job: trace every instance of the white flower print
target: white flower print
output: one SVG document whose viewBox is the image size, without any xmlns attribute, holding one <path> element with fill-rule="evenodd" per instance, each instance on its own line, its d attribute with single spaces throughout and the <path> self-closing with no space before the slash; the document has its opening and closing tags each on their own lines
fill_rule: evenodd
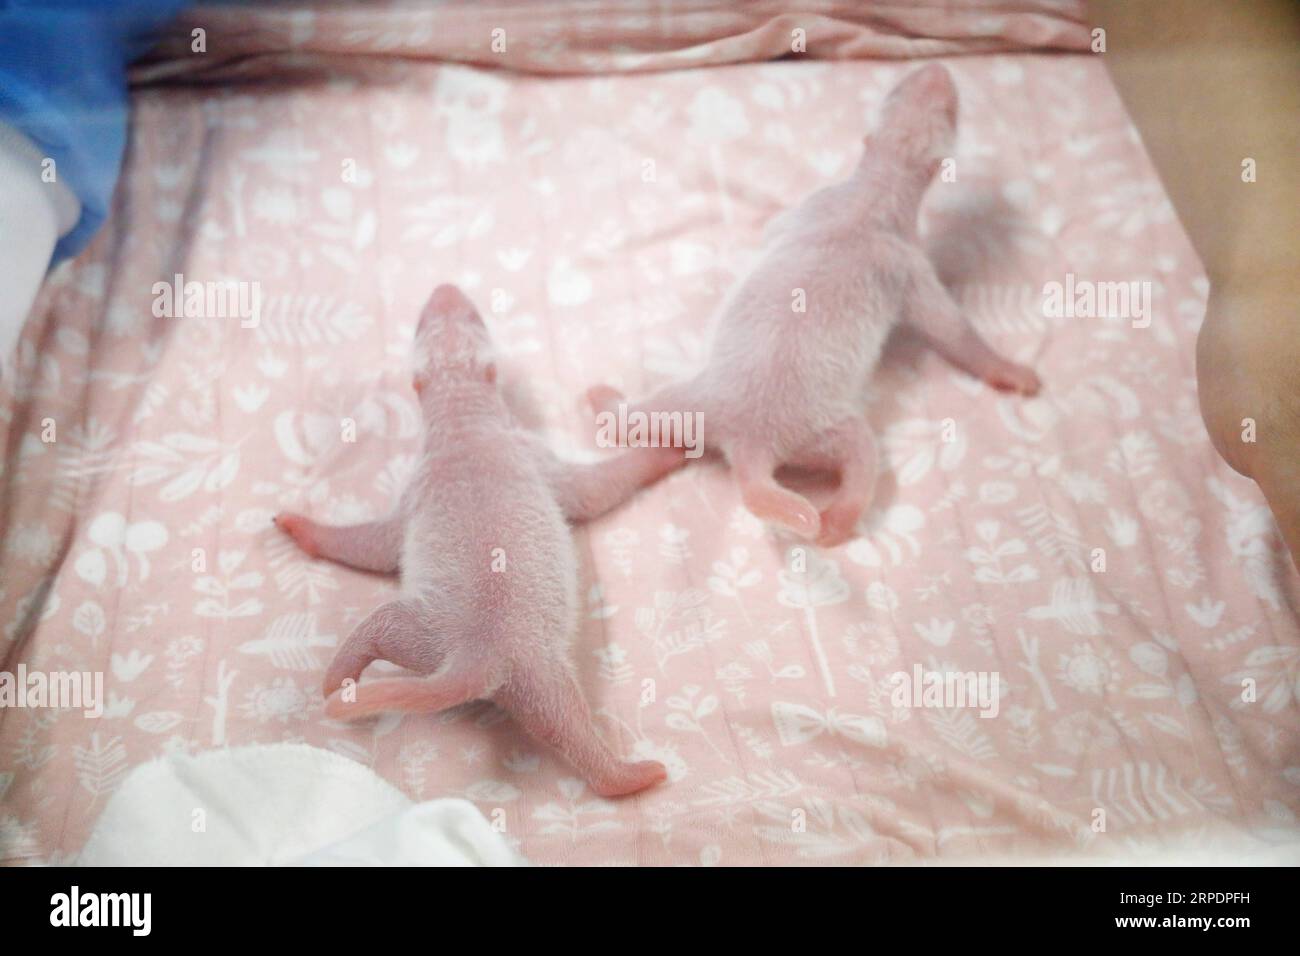
<svg viewBox="0 0 1300 956">
<path fill-rule="evenodd" d="M 1107 647 L 1098 648 L 1093 643 L 1080 643 L 1074 645 L 1070 652 L 1061 654 L 1058 659 L 1058 677 L 1068 686 L 1081 693 L 1100 695 L 1117 689 L 1118 683 L 1116 671 L 1117 659 Z"/>
<path fill-rule="evenodd" d="M 1066 752 L 1077 755 L 1109 749 L 1119 744 L 1120 736 L 1112 722 L 1098 717 L 1088 711 L 1079 711 L 1056 722 L 1052 729 L 1053 740 Z"/>
<path fill-rule="evenodd" d="M 254 216 L 273 225 L 292 225 L 300 219 L 300 209 L 294 194 L 289 188 L 276 186 L 258 189 L 253 195 L 252 206 Z"/>
<path fill-rule="evenodd" d="M 245 693 L 244 699 L 240 706 L 241 713 L 262 723 L 274 722 L 287 723 L 291 720 L 306 720 L 311 699 L 291 678 L 284 677 L 275 679 L 269 684 L 258 684 Z"/>
</svg>

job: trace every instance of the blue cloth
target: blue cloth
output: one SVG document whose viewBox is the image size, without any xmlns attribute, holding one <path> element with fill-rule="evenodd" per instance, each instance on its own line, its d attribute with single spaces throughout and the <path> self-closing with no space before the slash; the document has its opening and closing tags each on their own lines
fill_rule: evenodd
<svg viewBox="0 0 1300 956">
<path fill-rule="evenodd" d="M 186 0 L 0 0 L 0 120 L 21 131 L 55 162 L 58 179 L 80 199 L 82 209 L 80 221 L 55 247 L 52 264 L 76 254 L 88 243 L 107 216 L 125 148 L 128 106 L 126 64 L 150 48 L 159 29 L 186 5 Z"/>
</svg>

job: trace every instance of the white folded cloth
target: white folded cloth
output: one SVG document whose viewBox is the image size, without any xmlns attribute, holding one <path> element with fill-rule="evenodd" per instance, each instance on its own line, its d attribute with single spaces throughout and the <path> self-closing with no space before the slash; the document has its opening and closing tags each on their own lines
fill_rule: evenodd
<svg viewBox="0 0 1300 956">
<path fill-rule="evenodd" d="M 472 804 L 462 799 L 442 799 L 417 804 L 362 765 L 333 752 L 303 744 L 271 744 L 166 756 L 135 768 L 113 794 L 76 862 L 84 866 L 267 865 L 385 865 L 514 866 L 527 864 Z"/>
<path fill-rule="evenodd" d="M 38 147 L 22 133 L 0 121 L 0 363 L 9 357 L 49 266 L 52 252 L 58 239 L 74 227 L 80 216 L 80 202 L 58 177 L 57 167 L 52 170 L 53 180 L 42 179 L 44 157 Z"/>
</svg>

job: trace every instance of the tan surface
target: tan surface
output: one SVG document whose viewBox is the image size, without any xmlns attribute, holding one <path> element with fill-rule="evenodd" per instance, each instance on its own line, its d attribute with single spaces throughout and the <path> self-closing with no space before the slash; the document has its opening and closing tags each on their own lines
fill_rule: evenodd
<svg viewBox="0 0 1300 956">
<path fill-rule="evenodd" d="M 1092 0 L 1093 22 L 1107 30 L 1105 61 L 1212 279 L 1294 271 L 1300 249 L 1297 209 L 1300 190 L 1300 5 L 1291 0 Z M 1242 182 L 1242 160 L 1256 159 L 1257 183 Z"/>
<path fill-rule="evenodd" d="M 1289 0 L 1094 0 L 1091 7 L 1094 20 L 1107 30 L 1107 64 L 1210 277 L 1212 288 L 1197 351 L 1198 392 L 1207 430 L 1216 448 L 1233 467 L 1258 481 L 1294 558 L 1300 557 L 1300 285 L 1300 21 L 1300 6 Z M 1242 161 L 1255 159 L 1256 182 L 1242 181 Z M 1242 440 L 1247 420 L 1258 429 L 1253 444 Z"/>
</svg>

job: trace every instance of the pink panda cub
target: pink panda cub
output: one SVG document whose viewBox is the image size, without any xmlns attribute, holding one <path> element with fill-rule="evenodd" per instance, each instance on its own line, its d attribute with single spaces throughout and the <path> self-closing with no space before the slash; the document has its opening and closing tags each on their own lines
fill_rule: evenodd
<svg viewBox="0 0 1300 956">
<path fill-rule="evenodd" d="M 621 414 L 693 414 L 702 418 L 710 450 L 721 452 L 735 472 L 746 507 L 758 517 L 827 547 L 849 540 L 872 498 L 877 474 L 877 447 L 864 413 L 863 391 L 878 362 L 886 340 L 897 323 L 908 323 L 951 363 L 999 389 L 1035 395 L 1041 387 L 1035 371 L 999 355 L 978 335 L 945 290 L 920 243 L 917 230 L 919 206 L 943 159 L 952 155 L 956 129 L 958 94 L 948 70 L 936 64 L 914 71 L 889 92 L 878 129 L 866 138 L 863 156 L 850 178 L 818 191 L 772 220 L 762 255 L 750 273 L 731 290 L 722 303 L 707 364 L 696 377 L 671 385 Z M 839 474 L 839 485 L 830 503 L 819 512 L 809 500 L 776 482 L 774 471 L 784 465 Z M 588 394 L 599 412 L 614 412 L 623 397 L 611 388 L 597 385 Z M 801 293 L 806 311 L 791 305 Z"/>
<path fill-rule="evenodd" d="M 421 458 L 395 510 L 385 519 L 347 527 L 326 527 L 298 514 L 279 514 L 275 522 L 309 554 L 379 573 L 401 572 L 401 595 L 374 610 L 349 636 L 329 668 L 324 683 L 327 715 L 348 720 L 384 711 L 438 711 L 481 698 L 497 702 L 535 738 L 557 749 L 601 796 L 629 795 L 664 780 L 667 770 L 657 761 L 623 761 L 598 734 L 575 675 L 571 647 L 578 625 L 578 564 L 569 525 L 599 516 L 683 463 L 680 449 L 633 449 L 593 464 L 564 463 L 538 437 L 514 424 L 496 385 L 490 337 L 475 307 L 457 288 L 443 284 L 430 297 L 417 328 L 415 382 L 427 431 Z M 382 658 L 418 674 L 357 682 L 368 664 Z"/>
</svg>

